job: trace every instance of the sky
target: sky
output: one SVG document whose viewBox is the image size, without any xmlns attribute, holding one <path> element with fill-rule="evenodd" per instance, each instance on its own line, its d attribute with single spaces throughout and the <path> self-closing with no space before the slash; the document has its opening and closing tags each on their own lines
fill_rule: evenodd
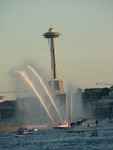
<svg viewBox="0 0 113 150">
<path fill-rule="evenodd" d="M 47 0 L 0 0 L 0 53 L 1 57 L 0 62 L 0 84 L 1 82 L 0 91 L 2 96 L 6 94 L 1 92 L 14 90 L 14 86 L 13 76 L 11 76 L 11 73 L 18 69 L 22 69 L 23 65 L 31 63 L 38 67 L 47 74 L 49 81 L 50 79 L 50 53 L 48 44 L 47 40 L 43 37 L 43 33 L 47 32 L 50 27 L 51 22 L 54 29 L 62 34 L 55 42 L 56 46 L 57 68 L 59 76 L 64 82 L 65 87 L 68 83 L 72 83 L 79 87 L 83 89 L 88 88 L 97 87 L 96 83 L 100 82 L 104 82 L 108 84 L 113 84 L 113 0 Z M 100 84 L 98 87 L 102 87 Z"/>
</svg>

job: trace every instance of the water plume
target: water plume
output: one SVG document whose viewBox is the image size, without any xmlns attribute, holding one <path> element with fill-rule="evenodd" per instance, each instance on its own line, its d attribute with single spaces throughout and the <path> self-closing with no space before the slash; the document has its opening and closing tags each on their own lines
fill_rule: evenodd
<svg viewBox="0 0 113 150">
<path fill-rule="evenodd" d="M 72 84 L 73 83 L 68 83 L 68 87 L 66 88 L 68 88 L 66 94 L 67 92 L 66 100 L 66 104 L 67 120 L 69 120 L 71 122 L 77 119 L 77 118 L 86 117 L 87 117 L 86 114 L 85 107 L 84 109 L 84 104 L 81 97 L 81 89 L 77 88 L 76 85 Z"/>
<path fill-rule="evenodd" d="M 28 67 L 34 74 L 38 79 L 43 87 L 48 96 L 56 111 L 59 117 L 61 122 L 63 121 L 59 112 L 56 106 L 55 105 L 55 104 L 50 93 L 49 92 L 49 91 L 46 86 L 40 75 L 35 71 L 35 69 L 28 65 L 27 64 Z"/>
<path fill-rule="evenodd" d="M 51 120 L 53 124 L 55 124 L 46 106 L 44 102 L 42 101 L 44 101 L 36 89 L 34 85 L 31 80 L 30 80 L 25 72 L 21 71 L 15 71 L 18 73 L 22 76 L 32 89 L 33 90 L 40 101 L 48 115 Z"/>
</svg>

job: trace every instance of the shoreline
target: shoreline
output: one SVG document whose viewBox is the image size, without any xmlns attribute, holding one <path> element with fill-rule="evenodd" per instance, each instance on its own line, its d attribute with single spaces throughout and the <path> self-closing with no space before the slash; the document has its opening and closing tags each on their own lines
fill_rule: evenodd
<svg viewBox="0 0 113 150">
<path fill-rule="evenodd" d="M 20 127 L 18 126 L 0 126 L 0 132 L 10 132 L 15 131 Z"/>
</svg>

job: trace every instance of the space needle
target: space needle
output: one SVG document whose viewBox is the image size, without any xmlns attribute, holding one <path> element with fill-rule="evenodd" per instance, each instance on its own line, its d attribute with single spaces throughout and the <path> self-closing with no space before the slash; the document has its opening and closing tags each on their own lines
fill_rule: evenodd
<svg viewBox="0 0 113 150">
<path fill-rule="evenodd" d="M 55 95 L 59 95 L 64 94 L 63 80 L 62 82 L 62 80 L 58 78 L 57 72 L 56 61 L 55 50 L 54 39 L 59 37 L 61 34 L 62 33 L 56 32 L 54 28 L 50 27 L 48 31 L 49 32 L 44 33 L 43 36 L 48 39 L 49 46 L 50 50 L 51 58 L 51 79 L 50 84 L 53 91 Z"/>
</svg>

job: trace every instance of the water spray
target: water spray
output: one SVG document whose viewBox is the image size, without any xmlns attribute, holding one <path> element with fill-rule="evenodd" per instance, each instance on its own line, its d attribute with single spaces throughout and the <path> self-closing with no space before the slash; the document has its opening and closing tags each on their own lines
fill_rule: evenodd
<svg viewBox="0 0 113 150">
<path fill-rule="evenodd" d="M 63 121 L 59 112 L 54 102 L 50 93 L 49 92 L 49 91 L 46 86 L 40 75 L 35 71 L 35 69 L 28 65 L 27 64 L 28 67 L 34 74 L 38 79 L 43 87 L 48 96 L 56 111 L 62 123 L 62 121 Z"/>
<path fill-rule="evenodd" d="M 22 76 L 32 89 L 35 93 L 38 98 L 46 111 L 53 124 L 55 124 L 46 106 L 44 103 L 42 98 L 36 89 L 34 85 L 31 80 L 30 80 L 25 72 L 21 71 L 15 71 L 18 73 Z"/>
</svg>

